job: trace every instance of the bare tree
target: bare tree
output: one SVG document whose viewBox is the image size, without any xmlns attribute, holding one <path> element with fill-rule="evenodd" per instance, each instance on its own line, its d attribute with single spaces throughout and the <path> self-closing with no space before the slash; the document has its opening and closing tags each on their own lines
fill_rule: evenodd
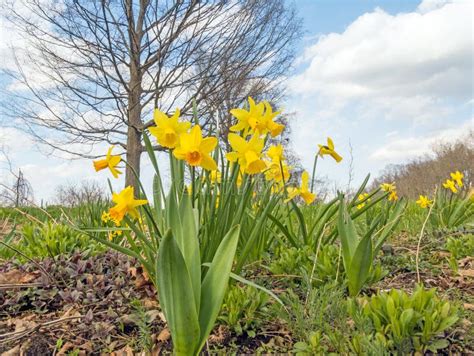
<svg viewBox="0 0 474 356">
<path fill-rule="evenodd" d="M 27 41 L 27 50 L 15 51 L 17 68 L 8 72 L 23 87 L 6 97 L 4 114 L 22 119 L 22 126 L 39 141 L 59 150 L 86 157 L 92 157 L 92 145 L 102 142 L 119 145 L 125 151 L 128 164 L 126 171 L 126 185 L 136 185 L 132 169 L 139 172 L 141 154 L 144 150 L 142 139 L 146 128 L 152 125 L 151 112 L 155 106 L 168 113 L 180 105 L 185 116 L 191 115 L 193 99 L 197 104 L 201 124 L 207 128 L 219 118 L 225 128 L 230 123 L 229 108 L 239 105 L 249 94 L 276 102 L 282 95 L 282 82 L 293 60 L 293 45 L 300 34 L 300 22 L 295 15 L 295 10 L 283 0 L 242 0 L 238 1 L 208 0 L 4 0 L 3 12 L 6 17 Z M 78 145 L 91 145 L 89 151 L 77 150 Z"/>
<path fill-rule="evenodd" d="M 105 190 L 101 185 L 96 182 L 92 181 L 84 181 L 79 184 L 67 184 L 61 185 L 56 188 L 56 195 L 55 200 L 58 204 L 69 207 L 74 207 L 83 204 L 95 203 L 99 201 L 106 201 Z"/>
<path fill-rule="evenodd" d="M 396 182 L 397 190 L 399 195 L 411 198 L 417 198 L 421 194 L 432 194 L 436 186 L 440 187 L 443 182 L 450 177 L 450 173 L 456 171 L 461 171 L 464 175 L 464 184 L 462 189 L 468 190 L 474 186 L 474 131 L 470 131 L 463 137 L 453 142 L 438 142 L 433 146 L 431 154 L 420 157 L 404 164 L 392 165 L 387 166 L 378 178 L 373 181 L 372 188 L 377 188 L 382 182 Z"/>
<path fill-rule="evenodd" d="M 8 172 L 12 178 L 12 182 L 11 184 L 0 182 L 0 205 L 5 205 L 19 207 L 34 204 L 34 200 L 33 189 L 30 183 L 26 178 L 20 168 L 17 174 L 4 146 L 0 147 L 0 152 L 4 158 L 6 163 Z"/>
</svg>

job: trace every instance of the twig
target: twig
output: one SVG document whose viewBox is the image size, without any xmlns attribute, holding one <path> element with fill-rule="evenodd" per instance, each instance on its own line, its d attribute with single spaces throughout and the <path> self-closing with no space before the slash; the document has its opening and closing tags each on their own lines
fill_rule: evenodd
<svg viewBox="0 0 474 356">
<path fill-rule="evenodd" d="M 38 287 L 44 285 L 41 283 L 18 283 L 16 284 L 0 284 L 0 290 L 7 289 L 26 288 L 34 287 Z"/>
<path fill-rule="evenodd" d="M 58 319 L 43 323 L 35 326 L 29 329 L 28 329 L 1 334 L 0 337 L 1 341 L 3 342 L 15 340 L 21 338 L 41 329 L 42 328 L 50 326 L 61 323 L 65 321 L 77 319 L 80 319 L 84 316 L 80 315 L 82 316 L 72 316 Z"/>
<path fill-rule="evenodd" d="M 326 223 L 323 228 L 323 235 L 322 233 L 319 239 L 316 251 L 313 265 L 311 273 L 309 282 L 310 282 L 306 296 L 305 303 L 305 308 L 307 304 L 309 299 L 310 291 L 312 288 L 312 283 L 314 275 L 317 262 L 317 260 L 320 248 L 322 238 L 326 229 L 327 223 Z"/>
</svg>

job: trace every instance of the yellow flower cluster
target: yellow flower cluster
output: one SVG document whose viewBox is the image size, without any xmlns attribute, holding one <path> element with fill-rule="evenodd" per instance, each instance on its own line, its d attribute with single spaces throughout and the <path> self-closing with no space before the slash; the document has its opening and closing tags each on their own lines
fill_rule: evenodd
<svg viewBox="0 0 474 356">
<path fill-rule="evenodd" d="M 457 193 L 459 189 L 463 187 L 463 182 L 464 174 L 459 171 L 454 172 L 450 173 L 451 179 L 447 179 L 443 185 L 444 188 L 451 190 L 452 193 Z"/>
<path fill-rule="evenodd" d="M 269 134 L 273 139 L 282 133 L 285 126 L 275 121 L 279 111 L 274 111 L 269 102 L 265 101 L 257 103 L 249 96 L 248 101 L 248 110 L 237 108 L 229 111 L 237 119 L 237 123 L 229 129 L 233 132 L 228 134 L 228 142 L 232 150 L 225 155 L 230 164 L 236 163 L 240 167 L 237 179 L 237 186 L 241 185 L 244 174 L 251 175 L 263 173 L 266 180 L 273 182 L 272 191 L 277 193 L 284 192 L 286 188 L 288 193 L 288 201 L 300 196 L 308 204 L 312 203 L 316 197 L 308 188 L 309 176 L 308 172 L 302 172 L 301 187 L 285 187 L 290 177 L 290 167 L 286 162 L 282 144 L 272 145 L 264 152 L 266 140 Z M 221 175 L 216 162 L 211 156 L 211 152 L 216 148 L 218 141 L 216 137 L 203 137 L 200 125 L 192 126 L 190 122 L 180 120 L 180 110 L 176 109 L 173 115 L 169 117 L 158 109 L 154 109 L 154 126 L 148 129 L 160 145 L 171 150 L 174 157 L 179 160 L 183 160 L 193 167 L 201 167 L 206 170 L 210 171 L 210 179 L 212 183 L 221 183 Z M 134 196 L 133 187 L 129 186 L 118 194 L 114 193 L 112 199 L 115 204 L 103 217 L 104 221 L 113 220 L 118 226 L 127 213 L 136 219 L 138 216 L 137 207 L 148 202 L 144 200 L 136 200 Z M 121 160 L 120 156 L 112 156 L 113 145 L 108 151 L 105 159 L 94 161 L 94 166 L 97 172 L 108 167 L 116 179 L 121 172 L 116 168 Z M 328 137 L 326 145 L 320 145 L 316 157 L 329 155 L 339 162 L 343 159 L 335 150 L 333 140 Z"/>
<path fill-rule="evenodd" d="M 357 205 L 357 209 L 361 209 L 366 205 L 366 201 L 370 201 L 370 199 L 366 200 L 366 198 L 370 195 L 367 193 L 363 193 L 358 196 L 358 201 L 360 202 L 362 202 Z"/>
<path fill-rule="evenodd" d="M 399 199 L 397 193 L 395 183 L 382 183 L 380 186 L 381 190 L 385 192 L 389 192 L 388 200 L 391 201 L 396 201 Z"/>
<path fill-rule="evenodd" d="M 201 128 L 198 124 L 192 127 L 190 122 L 179 122 L 180 110 L 177 108 L 173 116 L 169 117 L 158 109 L 155 109 L 154 115 L 154 119 L 156 126 L 149 128 L 149 132 L 155 137 L 160 145 L 173 150 L 173 154 L 177 159 L 186 161 L 189 165 L 194 167 L 198 166 L 211 171 L 217 169 L 217 164 L 210 154 L 215 148 L 217 144 L 217 138 L 213 137 L 209 137 L 203 138 Z"/>
</svg>

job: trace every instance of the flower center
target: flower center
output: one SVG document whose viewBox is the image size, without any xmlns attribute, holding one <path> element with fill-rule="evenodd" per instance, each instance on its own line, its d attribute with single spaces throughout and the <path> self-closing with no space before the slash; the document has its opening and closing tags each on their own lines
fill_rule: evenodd
<svg viewBox="0 0 474 356">
<path fill-rule="evenodd" d="M 199 165 L 199 164 L 201 161 L 201 155 L 199 151 L 191 151 L 186 154 L 186 160 L 190 165 L 194 166 Z"/>
<path fill-rule="evenodd" d="M 165 130 L 164 137 L 165 144 L 168 146 L 174 147 L 176 145 L 177 141 L 177 136 L 174 130 L 168 128 L 168 129 Z"/>
</svg>

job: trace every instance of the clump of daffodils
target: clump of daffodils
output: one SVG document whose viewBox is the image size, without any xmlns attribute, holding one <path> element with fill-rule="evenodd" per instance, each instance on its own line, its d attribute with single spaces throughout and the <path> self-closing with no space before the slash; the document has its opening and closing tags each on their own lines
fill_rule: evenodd
<svg viewBox="0 0 474 356">
<path fill-rule="evenodd" d="M 278 143 L 268 146 L 270 137 L 274 143 L 286 127 L 278 121 L 279 111 L 274 111 L 269 101 L 256 102 L 249 96 L 248 101 L 248 109 L 236 108 L 229 111 L 238 122 L 231 128 L 227 138 L 231 150 L 225 155 L 230 165 L 237 164 L 239 168 L 236 183 L 239 188 L 245 176 L 251 176 L 262 175 L 271 185 L 271 191 L 275 194 L 287 194 L 287 201 L 300 197 L 306 204 L 310 204 L 317 198 L 313 191 L 313 186 L 316 163 L 318 156 L 323 157 L 327 155 L 333 158 L 337 163 L 343 159 L 335 150 L 333 139 L 328 137 L 326 145 L 319 145 L 319 149 L 316 154 L 310 190 L 309 185 L 310 177 L 306 170 L 301 176 L 301 186 L 293 186 L 289 185 L 292 167 L 287 164 L 282 144 Z M 148 129 L 150 133 L 161 146 L 169 150 L 174 158 L 186 162 L 193 170 L 199 167 L 208 172 L 211 184 L 221 184 L 221 173 L 213 155 L 218 143 L 217 137 L 204 137 L 200 126 L 182 119 L 179 108 L 170 116 L 156 108 L 154 114 L 154 125 Z M 133 188 L 130 186 L 118 193 L 113 193 L 112 199 L 115 204 L 103 217 L 103 221 L 113 221 L 118 227 L 126 214 L 134 218 L 138 217 L 138 207 L 147 204 L 147 200 L 135 199 Z M 94 166 L 97 171 L 108 168 L 116 179 L 121 172 L 116 167 L 121 161 L 120 156 L 113 156 L 111 153 L 113 146 L 108 151 L 105 159 L 94 161 Z M 188 193 L 192 194 L 193 186 L 188 187 Z"/>
<path fill-rule="evenodd" d="M 451 173 L 450 174 L 451 179 L 447 179 L 443 184 L 443 187 L 449 190 L 453 193 L 458 193 L 459 189 L 463 187 L 463 181 L 464 175 L 460 171 L 456 171 Z"/>
<path fill-rule="evenodd" d="M 397 193 L 395 183 L 382 183 L 380 186 L 381 190 L 389 193 L 388 198 L 389 201 L 396 201 L 399 199 Z"/>
<path fill-rule="evenodd" d="M 366 201 L 370 201 L 371 200 L 366 198 L 370 195 L 367 193 L 362 193 L 361 195 L 360 193 L 357 200 L 360 202 L 357 206 L 358 211 L 359 210 L 363 208 L 366 204 Z"/>
</svg>

